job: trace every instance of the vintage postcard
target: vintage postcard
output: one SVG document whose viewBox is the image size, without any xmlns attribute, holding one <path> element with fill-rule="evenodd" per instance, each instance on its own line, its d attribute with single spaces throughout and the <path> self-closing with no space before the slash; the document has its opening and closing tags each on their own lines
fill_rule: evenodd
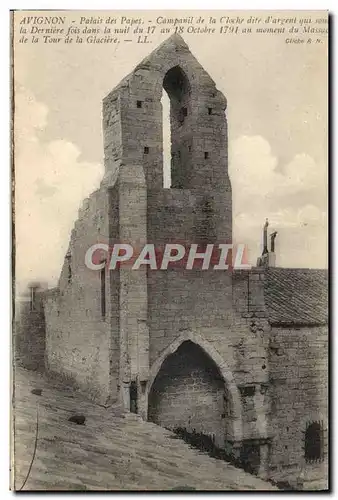
<svg viewBox="0 0 338 500">
<path fill-rule="evenodd" d="M 328 243 L 327 232 L 328 138 L 328 11 L 151 11 L 49 11 L 19 11 L 11 12 L 13 111 L 13 316 L 11 442 L 11 488 L 16 491 L 203 491 L 328 490 L 329 443 L 328 380 Z"/>
</svg>

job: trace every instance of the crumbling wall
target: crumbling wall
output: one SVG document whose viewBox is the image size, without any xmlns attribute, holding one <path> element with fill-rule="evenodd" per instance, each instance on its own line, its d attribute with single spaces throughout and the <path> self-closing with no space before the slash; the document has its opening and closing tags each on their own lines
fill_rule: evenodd
<svg viewBox="0 0 338 500">
<path fill-rule="evenodd" d="M 91 398 L 104 403 L 117 397 L 118 370 L 119 364 L 118 328 L 116 305 L 118 290 L 118 283 L 107 270 L 104 278 L 106 291 L 104 313 L 102 307 L 102 272 L 89 269 L 85 263 L 85 254 L 92 245 L 98 242 L 108 244 L 114 230 L 113 220 L 118 216 L 117 197 L 103 187 L 94 193 L 84 202 L 72 232 L 69 248 L 61 274 L 58 289 L 46 296 L 45 306 L 47 339 L 46 346 L 46 358 L 48 370 L 64 377 L 64 379 L 88 394 Z"/>
</svg>

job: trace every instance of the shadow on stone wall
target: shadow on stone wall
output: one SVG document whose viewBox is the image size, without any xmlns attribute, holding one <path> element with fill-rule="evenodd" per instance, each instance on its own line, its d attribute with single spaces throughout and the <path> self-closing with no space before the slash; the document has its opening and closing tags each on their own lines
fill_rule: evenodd
<svg viewBox="0 0 338 500">
<path fill-rule="evenodd" d="M 256 475 L 258 474 L 259 463 L 252 462 L 245 446 L 243 446 L 239 457 L 236 456 L 231 450 L 227 451 L 216 446 L 214 437 L 197 432 L 194 430 L 190 432 L 183 428 L 179 427 L 172 429 L 167 429 L 173 432 L 181 439 L 190 445 L 190 446 L 208 454 L 210 457 L 225 461 L 237 468 L 239 468 L 251 474 Z M 298 489 L 293 487 L 286 481 L 281 481 L 279 482 L 269 481 L 283 491 L 294 491 Z"/>
</svg>

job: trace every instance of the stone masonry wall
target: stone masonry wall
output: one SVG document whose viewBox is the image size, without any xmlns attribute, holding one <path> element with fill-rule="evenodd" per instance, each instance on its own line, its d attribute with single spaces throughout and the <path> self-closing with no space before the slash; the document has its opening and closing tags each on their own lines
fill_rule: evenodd
<svg viewBox="0 0 338 500">
<path fill-rule="evenodd" d="M 252 269 L 248 271 L 236 271 L 233 275 L 233 299 L 234 317 L 233 328 L 236 333 L 235 340 L 233 344 L 235 359 L 234 375 L 241 394 L 243 414 L 243 435 L 245 439 L 268 438 L 267 414 L 269 409 L 269 396 L 267 389 L 269 382 L 269 373 L 270 369 L 268 357 L 268 350 L 270 331 L 264 299 L 264 271 L 257 269 Z"/>
<path fill-rule="evenodd" d="M 269 424 L 270 432 L 273 437 L 270 460 L 271 478 L 281 481 L 286 481 L 294 485 L 304 485 L 305 489 L 318 486 L 325 487 L 324 477 L 327 477 L 328 445 L 327 429 L 328 421 L 328 334 L 327 327 L 320 326 L 296 327 L 273 327 L 271 337 L 269 350 L 270 378 L 269 390 L 271 401 Z M 304 455 L 305 443 L 305 433 L 307 425 L 315 421 L 323 422 L 323 460 L 313 463 L 306 463 Z"/>
<path fill-rule="evenodd" d="M 213 340 L 216 340 L 218 331 L 223 331 L 223 341 L 225 340 L 226 332 L 230 327 L 232 322 L 232 308 L 231 275 L 223 271 L 192 270 L 179 269 L 163 271 L 148 271 L 148 294 L 149 298 L 148 313 L 150 336 L 150 361 L 154 362 L 159 354 L 177 337 L 186 329 L 197 333 L 210 329 L 214 332 L 215 336 Z"/>
</svg>

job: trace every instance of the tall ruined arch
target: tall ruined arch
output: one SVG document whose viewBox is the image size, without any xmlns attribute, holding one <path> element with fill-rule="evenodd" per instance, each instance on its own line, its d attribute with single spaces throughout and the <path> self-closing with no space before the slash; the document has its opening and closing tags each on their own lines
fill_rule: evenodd
<svg viewBox="0 0 338 500">
<path fill-rule="evenodd" d="M 187 189 L 189 184 L 191 165 L 191 128 L 191 87 L 187 76 L 180 66 L 173 66 L 165 75 L 163 80 L 162 105 L 163 111 L 162 116 L 163 138 L 163 168 L 164 186 L 179 189 Z M 169 124 L 167 119 L 169 114 Z"/>
</svg>

